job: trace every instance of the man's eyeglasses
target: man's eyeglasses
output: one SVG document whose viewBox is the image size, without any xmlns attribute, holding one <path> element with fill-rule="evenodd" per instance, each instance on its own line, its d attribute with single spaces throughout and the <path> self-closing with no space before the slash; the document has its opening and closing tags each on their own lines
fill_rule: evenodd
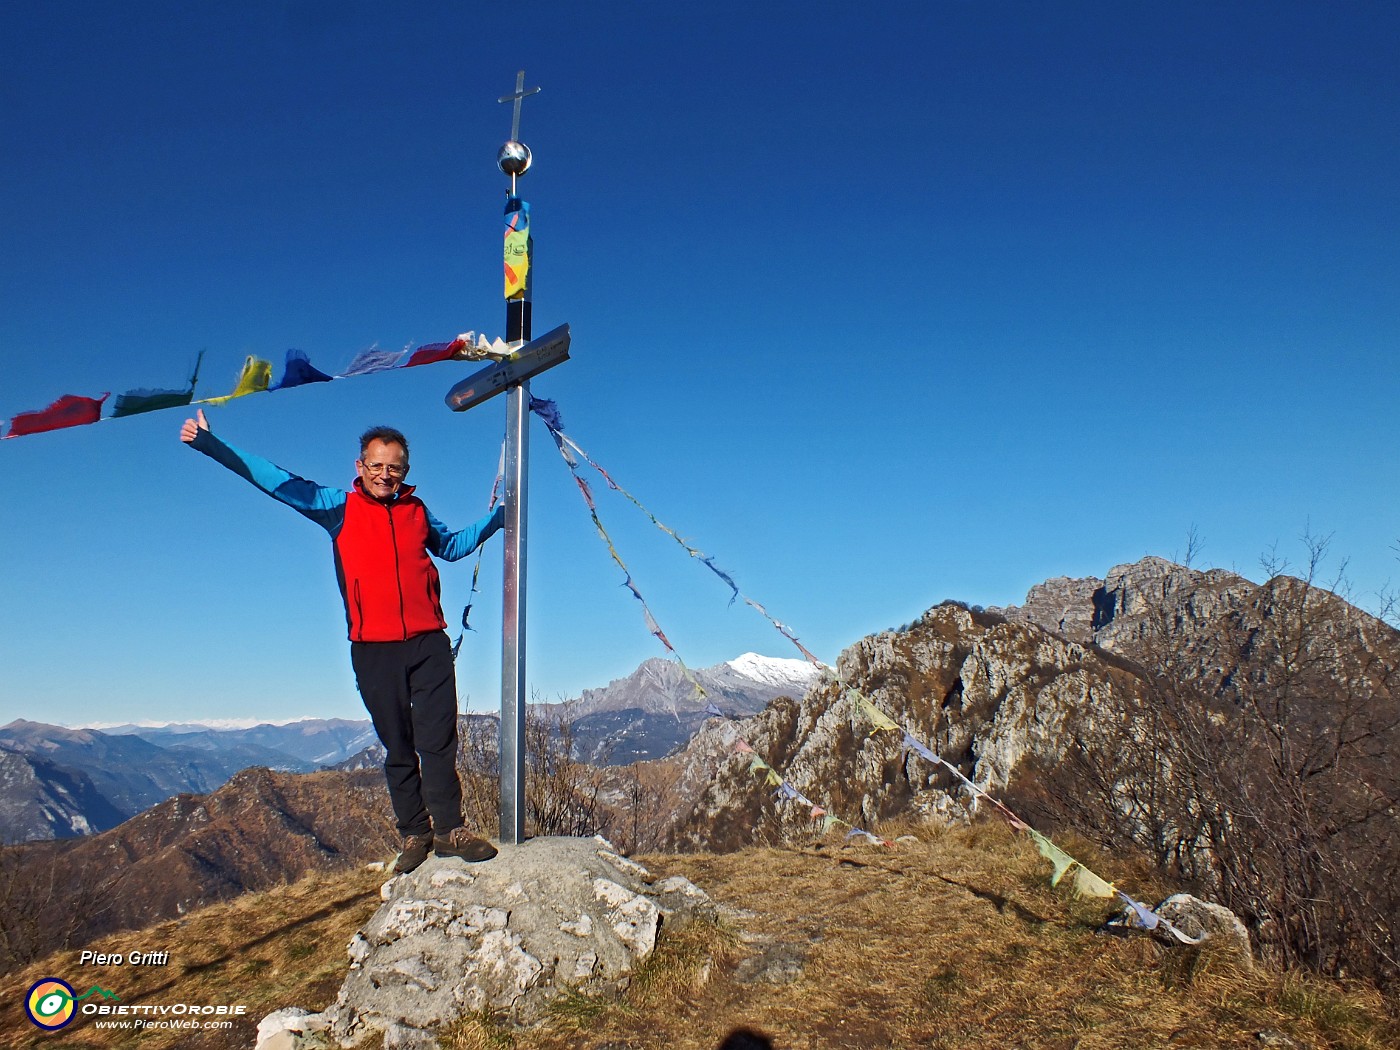
<svg viewBox="0 0 1400 1050">
<path fill-rule="evenodd" d="M 374 463 L 362 462 L 363 468 L 370 474 L 377 475 L 384 474 L 396 478 L 401 478 L 407 474 L 408 465 Z"/>
</svg>

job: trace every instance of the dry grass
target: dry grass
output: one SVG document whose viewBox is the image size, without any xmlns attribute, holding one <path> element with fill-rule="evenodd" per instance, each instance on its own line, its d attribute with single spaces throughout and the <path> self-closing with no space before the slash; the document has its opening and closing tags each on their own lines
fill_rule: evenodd
<svg viewBox="0 0 1400 1050">
<path fill-rule="evenodd" d="M 1107 906 L 1071 902 L 1046 884 L 1046 865 L 1029 845 L 990 823 L 967 830 L 900 829 L 920 839 L 895 848 L 814 844 L 800 849 L 753 848 L 736 854 L 641 857 L 656 875 L 684 874 L 729 909 L 718 924 L 698 923 L 667 936 L 619 1002 L 567 997 L 544 1026 L 524 1033 L 503 1028 L 485 1017 L 466 1018 L 443 1035 L 445 1050 L 713 1050 L 739 1027 L 764 1032 L 780 1050 L 885 1047 L 961 1050 L 1099 1050 L 1147 1047 L 1258 1047 L 1260 1031 L 1281 1034 L 1308 1048 L 1371 1050 L 1400 1046 L 1400 1028 L 1375 992 L 1311 978 L 1241 969 L 1213 953 L 1097 934 Z M 291 1003 L 320 1010 L 331 1002 L 345 971 L 344 945 L 377 906 L 381 874 L 360 870 L 336 880 L 325 876 L 209 909 L 139 934 L 104 939 L 103 950 L 170 950 L 169 968 L 105 970 L 117 992 L 147 1001 L 238 1001 L 249 1005 L 248 1019 L 232 1032 L 203 1038 L 155 1033 L 114 1041 L 78 1021 L 57 1038 L 31 1029 L 16 1008 L 24 987 L 50 972 L 78 984 L 72 951 L 40 964 L 13 982 L 0 1035 L 5 1046 L 250 1048 L 257 1018 Z M 801 974 L 789 983 L 744 982 L 753 957 L 773 950 L 801 960 Z M 1134 873 L 1076 850 L 1106 876 L 1141 886 Z"/>
<path fill-rule="evenodd" d="M 108 935 L 88 947 L 106 953 L 168 951 L 170 960 L 163 966 L 78 966 L 79 950 L 63 951 L 8 977 L 0 1011 L 0 1047 L 122 1048 L 218 1050 L 253 1047 L 257 1021 L 271 1011 L 291 1004 L 330 1004 L 345 976 L 345 948 L 353 934 L 378 908 L 384 873 L 361 868 L 340 873 L 318 873 L 291 885 L 202 909 L 178 920 L 161 923 L 142 931 Z M 152 1030 L 122 1032 L 96 1029 L 91 1018 L 81 1016 L 58 1033 L 45 1033 L 29 1024 L 22 1011 L 24 992 L 36 981 L 47 976 L 63 978 L 80 994 L 94 983 L 117 994 L 123 1002 L 155 1004 L 244 1004 L 248 1011 L 226 1031 Z"/>
<path fill-rule="evenodd" d="M 1046 865 L 1033 850 L 993 823 L 966 830 L 896 829 L 921 839 L 890 850 L 871 846 L 749 850 L 739 854 L 640 858 L 655 872 L 685 875 L 741 914 L 717 930 L 687 932 L 663 945 L 620 1003 L 569 1000 L 551 1025 L 514 1036 L 496 1029 L 493 1043 L 476 1042 L 477 1023 L 465 1026 L 445 1045 L 453 1050 L 491 1046 L 525 1050 L 576 1048 L 714 1050 L 737 1028 L 764 1032 L 782 1050 L 928 1047 L 949 1050 L 1260 1046 L 1259 1032 L 1283 1034 L 1303 1046 L 1371 1050 L 1400 1046 L 1400 1033 L 1378 996 L 1365 990 L 1241 969 L 1211 952 L 1168 949 L 1142 938 L 1123 939 L 1094 932 L 1109 912 L 1105 905 L 1070 901 L 1046 884 Z M 806 956 L 802 976 L 788 984 L 740 983 L 736 963 L 764 946 L 765 938 Z M 1076 842 L 1076 852 L 1111 878 L 1128 874 Z"/>
</svg>

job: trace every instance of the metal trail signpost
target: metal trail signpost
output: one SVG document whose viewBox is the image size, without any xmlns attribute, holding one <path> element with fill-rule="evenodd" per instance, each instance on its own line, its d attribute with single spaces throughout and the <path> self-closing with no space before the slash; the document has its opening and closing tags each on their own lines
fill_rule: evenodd
<svg viewBox="0 0 1400 1050">
<path fill-rule="evenodd" d="M 497 166 L 512 179 L 505 209 L 506 222 L 504 256 L 506 311 L 506 341 L 516 349 L 510 356 L 483 369 L 454 386 L 444 400 L 453 411 L 465 411 L 504 391 L 507 396 L 504 483 L 505 536 L 503 597 L 502 684 L 499 749 L 500 769 L 500 842 L 518 845 L 524 838 L 525 799 L 526 625 L 526 589 L 529 378 L 567 360 L 570 338 L 566 324 L 532 342 L 530 285 L 533 243 L 529 229 L 529 204 L 516 196 L 516 180 L 531 166 L 531 152 L 519 139 L 521 101 L 540 88 L 524 89 L 524 71 L 518 72 L 515 92 L 500 98 L 499 103 L 513 102 L 512 136 L 498 151 Z"/>
</svg>

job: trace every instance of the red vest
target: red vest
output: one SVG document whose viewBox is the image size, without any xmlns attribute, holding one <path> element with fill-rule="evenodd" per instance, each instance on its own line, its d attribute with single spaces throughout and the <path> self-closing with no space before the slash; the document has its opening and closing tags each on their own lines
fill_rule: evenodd
<svg viewBox="0 0 1400 1050">
<path fill-rule="evenodd" d="M 354 489 L 347 494 L 344 522 L 334 541 L 337 577 L 346 607 L 349 637 L 352 642 L 400 641 L 447 627 L 440 604 L 440 576 L 426 548 L 428 537 L 427 511 L 422 501 L 413 495 L 413 486 L 402 486 L 396 499 L 385 505 L 364 494 L 357 478 Z"/>
</svg>

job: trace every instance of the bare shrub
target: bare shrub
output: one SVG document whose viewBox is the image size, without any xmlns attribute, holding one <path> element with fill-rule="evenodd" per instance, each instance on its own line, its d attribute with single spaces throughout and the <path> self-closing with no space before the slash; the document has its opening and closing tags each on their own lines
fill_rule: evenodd
<svg viewBox="0 0 1400 1050">
<path fill-rule="evenodd" d="M 8 973 L 54 951 L 85 942 L 92 929 L 106 922 L 114 898 L 111 889 L 118 877 L 87 874 L 78 877 L 64 858 L 62 848 L 45 843 L 0 848 L 0 973 Z"/>
<path fill-rule="evenodd" d="M 500 777 L 499 766 L 499 719 L 487 716 L 467 716 L 459 720 L 458 772 L 462 786 L 464 815 L 469 825 L 493 833 L 499 823 Z"/>
<path fill-rule="evenodd" d="M 682 768 L 679 764 L 664 761 L 634 762 L 620 771 L 620 780 L 615 779 L 608 800 L 610 804 L 605 833 L 625 854 L 663 851 L 667 848 L 674 805 L 673 795 L 681 776 Z"/>
<path fill-rule="evenodd" d="M 526 783 L 527 818 L 536 835 L 589 836 L 601 832 L 604 820 L 603 808 L 600 801 L 601 782 L 597 769 L 573 758 L 574 744 L 570 705 L 565 704 L 553 709 L 537 704 L 527 709 L 525 739 L 528 768 Z"/>
<path fill-rule="evenodd" d="M 1145 684 L 1141 693 L 1120 695 L 1114 711 L 1081 712 L 1072 730 L 1069 750 L 1044 801 L 1063 820 L 1111 849 L 1138 848 L 1172 876 L 1193 882 L 1245 919 L 1260 951 L 1286 965 L 1389 982 L 1400 980 L 1400 772 L 1393 757 L 1400 752 L 1400 633 L 1336 595 L 1346 587 L 1340 571 L 1327 587 L 1318 583 L 1327 540 L 1306 535 L 1307 561 L 1296 579 L 1276 556 L 1264 561 L 1269 577 L 1246 603 L 1216 619 L 1208 635 L 1183 631 L 1193 596 L 1167 576 L 1150 600 L 1137 639 L 1128 649 Z"/>
</svg>

